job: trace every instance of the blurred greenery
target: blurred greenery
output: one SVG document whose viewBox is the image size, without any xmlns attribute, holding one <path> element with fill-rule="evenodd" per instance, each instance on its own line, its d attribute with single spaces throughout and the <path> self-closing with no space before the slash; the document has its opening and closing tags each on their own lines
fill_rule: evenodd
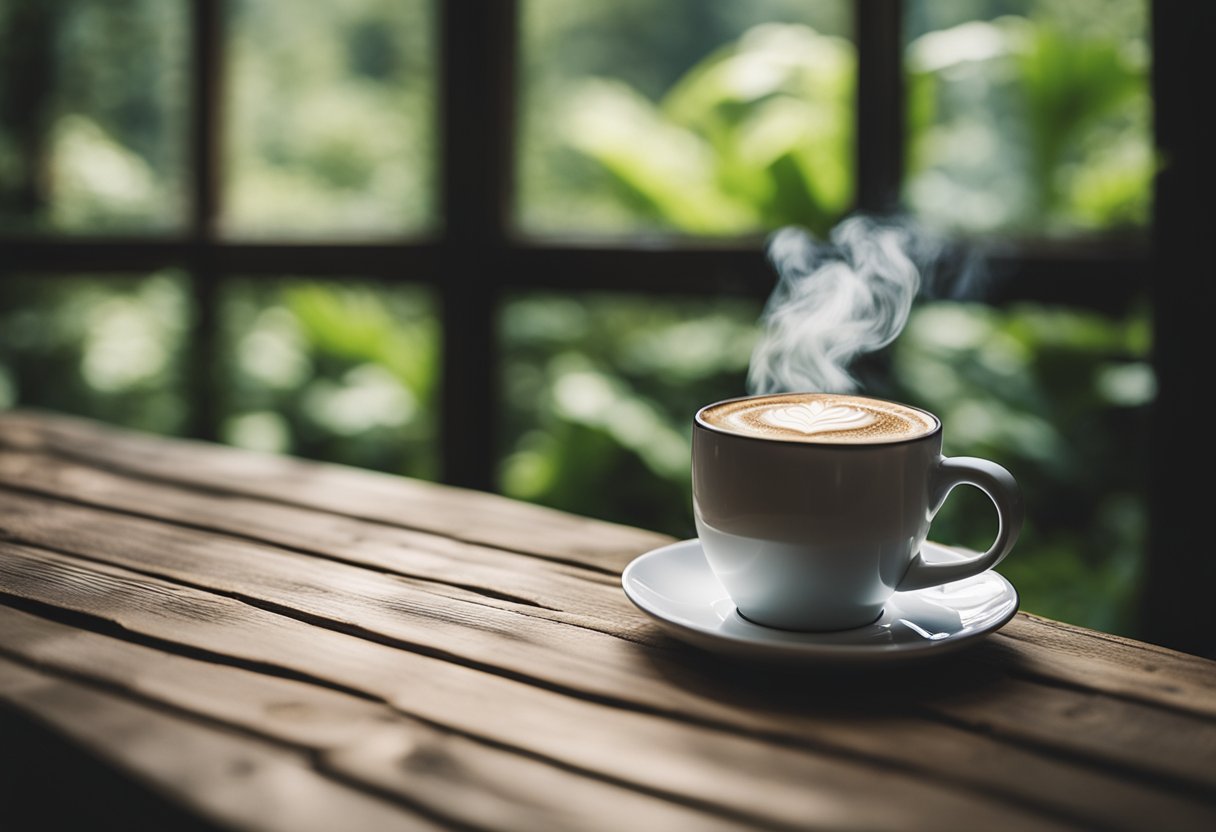
<svg viewBox="0 0 1216 832">
<path fill-rule="evenodd" d="M 230 95 L 225 99 L 226 167 L 223 228 L 234 235 L 284 235 L 367 236 L 426 230 L 434 223 L 434 88 L 435 66 L 432 9 L 427 0 L 346 0 L 340 3 L 298 3 L 291 0 L 229 0 L 227 11 Z"/>
<path fill-rule="evenodd" d="M 524 0 L 516 224 L 527 233 L 759 235 L 791 223 L 825 234 L 851 208 L 854 68 L 850 2 L 683 0 L 600 3 Z M 1146 462 L 1136 440 L 1154 396 L 1148 309 L 1117 317 L 1032 305 L 996 310 L 981 304 L 923 300 L 894 344 L 874 360 L 869 391 L 926 406 L 945 417 L 948 453 L 984 455 L 1008 465 L 1025 487 L 1030 518 L 1016 551 L 1003 566 L 1032 612 L 1134 636 L 1136 579 L 1144 546 Z M 910 118 L 907 200 L 921 218 L 967 233 L 1061 236 L 1144 228 L 1151 211 L 1144 2 L 912 0 L 906 5 Z M 742 393 L 762 304 L 744 299 L 523 292 L 500 307 L 503 407 L 498 482 L 512 496 L 683 536 L 692 535 L 687 450 L 692 413 L 700 404 Z M 422 230 L 434 221 L 433 4 L 382 0 L 316 5 L 241 1 L 230 20 L 223 230 L 233 234 L 359 235 Z M 173 229 L 183 225 L 185 3 L 151 0 L 0 0 L 0 228 L 89 231 Z M 436 299 L 419 287 L 388 287 L 357 278 L 327 280 L 231 279 L 222 297 L 221 437 L 232 444 L 435 478 L 440 339 Z M 166 272 L 125 277 L 0 275 L 0 407 L 29 403 L 169 434 L 186 430 L 190 382 L 183 356 L 192 301 L 180 274 Z M 983 498 L 961 488 L 940 515 L 932 536 L 944 542 L 983 547 L 995 521 Z"/>
<path fill-rule="evenodd" d="M 354 280 L 322 281 L 296 279 L 279 281 L 234 281 L 224 296 L 222 440 L 255 450 L 294 454 L 429 479 L 437 478 L 439 469 L 435 415 L 439 347 L 433 297 L 421 288 L 405 286 L 384 287 Z"/>
<path fill-rule="evenodd" d="M 186 426 L 185 336 L 189 314 L 189 299 L 182 276 L 171 270 L 146 277 L 118 276 L 40 276 L 4 275 L 0 282 L 0 409 L 21 403 L 64 412 L 79 413 L 157 433 L 178 433 Z"/>
<path fill-rule="evenodd" d="M 714 399 L 738 395 L 744 382 L 761 304 L 732 299 L 656 298 L 608 294 L 584 296 L 524 295 L 509 300 L 502 312 L 504 415 L 502 442 L 510 451 L 500 464 L 500 488 L 509 495 L 589 515 L 664 531 L 684 537 L 693 536 L 689 482 L 689 419 L 698 406 Z"/>
<path fill-rule="evenodd" d="M 521 190 L 522 228 L 539 232 L 663 231 L 716 236 L 752 233 L 794 223 L 824 234 L 851 208 L 855 50 L 844 31 L 842 10 L 807 5 L 801 18 L 785 9 L 764 10 L 757 19 L 676 77 L 638 70 L 621 58 L 631 54 L 624 35 L 592 13 L 556 14 L 553 2 L 532 2 L 525 20 L 525 117 Z M 1053 0 L 925 0 L 909 3 L 906 57 L 909 135 L 907 200 L 922 220 L 963 232 L 994 231 L 1053 236 L 1143 226 L 1148 220 L 1153 170 L 1147 44 L 1147 4 L 1140 0 L 1064 3 Z M 590 25 L 617 50 L 612 65 L 571 54 Z M 675 3 L 654 19 L 695 24 L 697 15 Z"/>
<path fill-rule="evenodd" d="M 846 2 L 686 0 L 577 4 L 556 0 L 530 0 L 523 4 L 522 128 L 518 223 L 525 232 L 598 234 L 675 232 L 698 235 L 751 235 L 794 220 L 823 231 L 846 211 L 852 196 L 852 99 L 856 52 L 848 38 L 852 7 Z"/>
<path fill-rule="evenodd" d="M 185 223 L 186 83 L 184 60 L 188 54 L 187 5 L 163 0 L 3 0 L 0 4 L 0 230 L 89 232 L 172 231 Z"/>
<path fill-rule="evenodd" d="M 1148 221 L 1155 164 L 1152 151 L 1147 6 L 1143 0 L 1095 0 L 1016 2 L 997 0 L 916 0 L 909 6 L 910 40 L 906 52 L 909 134 L 907 201 L 922 219 L 965 232 L 1001 231 L 1042 236 L 1060 236 L 1143 227 Z"/>
</svg>

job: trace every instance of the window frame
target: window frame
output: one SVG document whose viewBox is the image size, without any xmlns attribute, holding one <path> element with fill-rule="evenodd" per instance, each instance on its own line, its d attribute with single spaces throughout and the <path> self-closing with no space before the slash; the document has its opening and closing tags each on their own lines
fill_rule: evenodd
<svg viewBox="0 0 1216 832">
<path fill-rule="evenodd" d="M 224 283 L 232 277 L 326 276 L 358 274 L 375 280 L 429 285 L 438 294 L 442 344 L 439 438 L 443 482 L 458 486 L 495 491 L 496 438 L 483 417 L 499 410 L 496 312 L 507 293 L 519 290 L 596 291 L 765 298 L 775 281 L 758 240 L 648 240 L 643 244 L 543 240 L 520 234 L 512 228 L 519 0 L 446 0 L 437 4 L 439 176 L 439 231 L 432 236 L 371 241 L 248 241 L 222 237 L 216 228 L 220 196 L 225 54 L 224 0 L 189 0 L 191 20 L 189 169 L 191 173 L 188 231 L 180 236 L 100 238 L 0 234 L 4 272 L 113 273 L 176 267 L 188 274 L 194 301 L 190 346 L 192 437 L 214 440 L 218 434 L 219 303 Z M 1030 300 L 1117 312 L 1151 296 L 1158 327 L 1197 322 L 1197 313 L 1182 292 L 1155 285 L 1153 239 L 1084 244 L 1025 242 L 995 255 L 997 271 L 1006 276 L 983 300 L 997 305 Z M 897 205 L 904 169 L 903 0 L 853 0 L 858 59 L 855 210 L 882 211 Z M 1154 108 L 1161 109 L 1195 107 L 1185 91 L 1198 70 L 1211 70 L 1213 50 L 1198 47 L 1162 63 L 1155 59 L 1166 40 L 1212 33 L 1211 19 L 1196 21 L 1159 0 L 1151 0 Z M 1145 615 L 1148 636 L 1185 643 L 1185 623 L 1176 604 L 1199 557 L 1155 551 L 1178 540 L 1157 536 L 1151 546 Z M 1151 484 L 1150 509 L 1185 527 L 1187 519 L 1172 507 L 1189 504 L 1175 479 L 1158 473 Z M 1183 186 L 1154 200 L 1152 230 L 1182 216 L 1194 195 Z M 1156 358 L 1162 396 L 1173 402 L 1179 373 L 1161 361 L 1180 359 L 1176 349 Z M 1174 131 L 1172 147 L 1196 152 L 1179 158 L 1210 158 L 1185 131 Z M 1164 570 L 1152 565 L 1172 556 Z"/>
</svg>

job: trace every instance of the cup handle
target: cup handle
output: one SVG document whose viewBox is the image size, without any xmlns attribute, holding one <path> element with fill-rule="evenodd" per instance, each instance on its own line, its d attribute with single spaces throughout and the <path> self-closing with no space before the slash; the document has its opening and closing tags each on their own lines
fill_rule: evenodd
<svg viewBox="0 0 1216 832">
<path fill-rule="evenodd" d="M 958 485 L 967 484 L 977 487 L 989 497 L 997 511 L 999 525 L 996 539 L 986 552 L 974 558 L 950 563 L 927 563 L 918 551 L 895 590 L 900 591 L 916 590 L 970 577 L 995 567 L 1011 550 L 1020 532 L 1024 518 L 1024 505 L 1020 488 L 1009 471 L 995 462 L 973 457 L 942 457 L 931 475 L 931 517 L 937 514 L 949 493 Z"/>
</svg>

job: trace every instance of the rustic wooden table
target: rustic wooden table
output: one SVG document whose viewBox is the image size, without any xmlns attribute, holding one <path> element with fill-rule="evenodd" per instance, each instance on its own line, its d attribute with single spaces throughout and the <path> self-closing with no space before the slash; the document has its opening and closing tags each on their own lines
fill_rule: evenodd
<svg viewBox="0 0 1216 832">
<path fill-rule="evenodd" d="M 669 539 L 491 496 L 335 466 L 134 434 L 63 416 L 11 411 L 0 416 L 0 823 L 8 831 L 101 827 L 355 832 L 423 828 L 539 830 L 895 829 L 1216 829 L 1216 662 L 1023 614 L 965 651 L 895 670 L 747 667 L 670 639 L 626 599 L 619 578 L 626 563 Z"/>
</svg>

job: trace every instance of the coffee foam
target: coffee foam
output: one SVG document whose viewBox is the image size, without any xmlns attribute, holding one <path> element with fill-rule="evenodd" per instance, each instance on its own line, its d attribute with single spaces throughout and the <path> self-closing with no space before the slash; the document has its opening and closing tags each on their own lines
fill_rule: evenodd
<svg viewBox="0 0 1216 832">
<path fill-rule="evenodd" d="M 893 402 L 854 395 L 818 393 L 796 393 L 751 397 L 712 405 L 700 411 L 700 419 L 707 425 L 736 434 L 778 440 L 836 444 L 866 444 L 905 440 L 931 433 L 938 427 L 938 421 L 926 412 Z"/>
</svg>

